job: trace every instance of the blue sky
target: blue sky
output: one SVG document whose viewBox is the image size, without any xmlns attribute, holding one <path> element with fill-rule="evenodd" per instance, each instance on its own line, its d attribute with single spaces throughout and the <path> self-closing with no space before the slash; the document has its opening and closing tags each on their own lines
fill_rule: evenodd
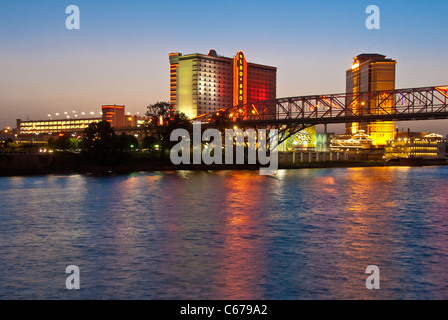
<svg viewBox="0 0 448 320">
<path fill-rule="evenodd" d="M 147 105 L 160 100 L 168 100 L 169 90 L 168 52 L 207 53 L 210 48 L 216 49 L 219 54 L 231 57 L 242 49 L 249 61 L 278 67 L 277 97 L 345 92 L 345 70 L 349 68 L 354 56 L 364 52 L 377 52 L 397 60 L 396 88 L 448 85 L 448 23 L 446 16 L 448 1 L 352 1 L 185 1 L 43 0 L 39 1 L 13 0 L 0 0 L 0 127 L 15 126 L 15 118 L 43 119 L 49 114 L 74 110 L 81 112 L 99 111 L 102 104 L 126 104 L 127 111 L 144 113 Z M 66 7 L 73 4 L 79 7 L 81 14 L 81 30 L 69 30 L 65 28 Z M 380 30 L 369 30 L 365 27 L 366 7 L 373 4 L 380 8 Z M 420 130 L 433 125 L 439 133 L 448 134 L 447 121 L 402 124 Z"/>
</svg>

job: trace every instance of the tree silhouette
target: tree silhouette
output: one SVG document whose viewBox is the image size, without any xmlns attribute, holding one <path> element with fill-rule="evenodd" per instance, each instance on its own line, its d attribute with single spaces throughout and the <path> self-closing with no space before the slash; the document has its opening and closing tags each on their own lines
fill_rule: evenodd
<svg viewBox="0 0 448 320">
<path fill-rule="evenodd" d="M 83 148 L 83 152 L 87 155 L 88 159 L 100 164 L 105 164 L 105 165 L 113 163 L 114 157 L 118 153 L 119 149 L 118 138 L 114 131 L 109 122 L 105 121 L 99 122 L 93 122 L 85 129 L 84 134 L 82 146 Z"/>
<path fill-rule="evenodd" d="M 171 105 L 167 102 L 158 102 L 147 107 L 148 110 L 146 114 L 148 118 L 146 125 L 147 129 L 155 136 L 160 146 L 160 158 L 165 160 L 165 151 L 177 142 L 170 142 L 170 136 L 172 131 L 179 128 L 187 129 L 188 133 L 192 131 L 192 124 L 189 118 L 183 113 L 173 112 Z"/>
</svg>

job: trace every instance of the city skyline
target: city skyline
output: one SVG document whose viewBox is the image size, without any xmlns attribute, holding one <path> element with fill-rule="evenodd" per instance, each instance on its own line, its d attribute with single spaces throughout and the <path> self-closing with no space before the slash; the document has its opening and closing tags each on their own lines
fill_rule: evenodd
<svg viewBox="0 0 448 320">
<path fill-rule="evenodd" d="M 206 52 L 213 47 L 220 55 L 231 56 L 240 50 L 245 52 L 249 61 L 278 67 L 277 97 L 296 96 L 345 92 L 345 72 L 356 55 L 363 53 L 379 53 L 397 59 L 396 88 L 422 87 L 448 84 L 448 67 L 444 61 L 448 47 L 446 36 L 440 32 L 444 24 L 443 14 L 448 8 L 447 2 L 438 1 L 422 5 L 414 1 L 403 4 L 385 2 L 349 1 L 342 3 L 321 2 L 308 4 L 292 1 L 271 2 L 263 1 L 228 2 L 202 1 L 161 3 L 136 1 L 136 6 L 127 6 L 121 1 L 49 1 L 37 4 L 30 1 L 7 1 L 0 3 L 0 39 L 3 45 L 0 49 L 0 69 L 3 76 L 0 81 L 0 127 L 14 126 L 16 118 L 44 119 L 48 114 L 74 110 L 87 112 L 97 110 L 104 104 L 123 104 L 132 114 L 146 112 L 146 106 L 157 101 L 169 101 L 169 62 L 166 55 L 170 52 Z M 435 131 L 444 135 L 448 133 L 446 120 L 397 123 L 399 129 Z M 381 26 L 380 30 L 369 30 L 365 27 L 366 7 L 373 3 L 380 8 Z M 65 8 L 72 4 L 79 6 L 81 14 L 81 30 L 67 30 Z"/>
<path fill-rule="evenodd" d="M 342 1 L 269 0 L 192 0 L 188 1 L 122 0 L 0 0 L 0 241 L 0 300 L 140 300 L 155 304 L 149 311 L 164 318 L 258 316 L 284 320 L 302 310 L 296 302 L 316 300 L 448 300 L 448 183 L 448 67 L 447 0 L 423 1 L 350 0 Z"/>
</svg>

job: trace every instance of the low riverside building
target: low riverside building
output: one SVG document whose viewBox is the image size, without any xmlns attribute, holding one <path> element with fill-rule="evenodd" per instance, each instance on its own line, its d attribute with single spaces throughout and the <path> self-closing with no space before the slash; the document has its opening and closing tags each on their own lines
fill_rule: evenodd
<svg viewBox="0 0 448 320">
<path fill-rule="evenodd" d="M 85 112 L 80 115 L 74 114 L 69 116 L 65 114 L 60 116 L 65 118 L 59 118 L 59 114 L 56 114 L 56 119 L 49 115 L 49 119 L 43 120 L 25 120 L 17 119 L 17 129 L 14 138 L 17 142 L 26 145 L 41 145 L 46 144 L 49 138 L 65 135 L 70 135 L 74 137 L 80 137 L 84 131 L 91 123 L 105 121 L 109 122 L 114 129 L 116 133 L 137 134 L 135 131 L 142 127 L 147 119 L 138 115 L 131 115 L 125 112 L 125 105 L 103 105 L 100 113 L 101 117 L 86 117 Z M 90 114 L 93 115 L 92 111 Z"/>
<path fill-rule="evenodd" d="M 105 121 L 109 122 L 116 131 L 134 128 L 138 127 L 144 123 L 145 119 L 146 118 L 134 115 L 126 114 L 124 105 L 103 105 L 100 113 L 101 117 L 86 117 L 83 115 L 80 116 L 76 114 L 70 115 L 60 115 L 65 118 L 59 118 L 59 114 L 56 114 L 57 118 L 55 119 L 49 115 L 49 119 L 45 120 L 22 121 L 21 119 L 17 119 L 17 135 L 46 135 L 69 134 L 80 135 L 91 123 Z"/>
<path fill-rule="evenodd" d="M 84 119 L 50 119 L 46 120 L 26 121 L 22 121 L 21 119 L 17 119 L 17 135 L 50 135 L 64 133 L 81 133 L 88 127 L 90 123 L 94 122 L 98 122 L 102 121 L 102 118 L 88 118 Z"/>
<path fill-rule="evenodd" d="M 330 139 L 331 134 L 327 133 L 320 133 L 316 132 L 315 126 L 311 126 L 300 131 L 294 134 L 287 138 L 284 142 L 279 145 L 279 151 L 282 152 L 330 152 Z"/>
<path fill-rule="evenodd" d="M 440 140 L 424 139 L 414 140 L 402 139 L 394 141 L 389 141 L 385 149 L 385 158 L 388 159 L 413 158 L 432 159 L 446 159 L 445 147 L 446 149 L 446 140 Z"/>
</svg>

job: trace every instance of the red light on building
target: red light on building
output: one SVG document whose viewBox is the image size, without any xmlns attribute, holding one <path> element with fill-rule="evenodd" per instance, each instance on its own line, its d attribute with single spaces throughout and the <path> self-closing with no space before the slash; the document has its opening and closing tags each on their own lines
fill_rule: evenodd
<svg viewBox="0 0 448 320">
<path fill-rule="evenodd" d="M 176 111 L 182 112 L 192 119 L 201 115 L 215 112 L 220 109 L 228 109 L 234 107 L 240 107 L 247 104 L 276 98 L 276 81 L 277 67 L 251 63 L 247 61 L 244 53 L 240 51 L 232 58 L 218 55 L 215 50 L 210 50 L 209 54 L 192 54 L 184 55 L 180 53 L 169 53 L 170 67 L 170 103 Z"/>
</svg>

